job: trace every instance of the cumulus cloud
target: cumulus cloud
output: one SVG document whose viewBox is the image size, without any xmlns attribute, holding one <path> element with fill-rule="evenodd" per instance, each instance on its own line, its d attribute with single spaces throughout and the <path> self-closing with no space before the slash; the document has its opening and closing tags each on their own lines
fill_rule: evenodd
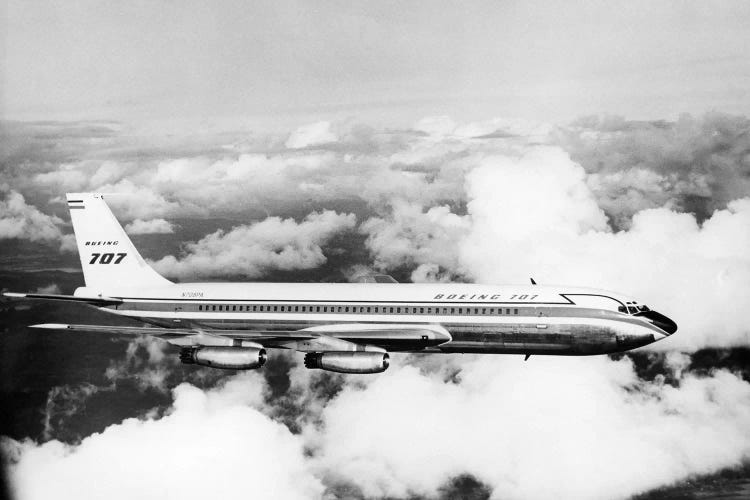
<svg viewBox="0 0 750 500">
<path fill-rule="evenodd" d="M 462 364 L 456 382 L 407 365 L 365 382 L 365 388 L 350 383 L 323 410 L 320 428 L 310 434 L 318 449 L 313 458 L 331 481 L 343 479 L 357 485 L 367 497 L 432 495 L 452 476 L 467 472 L 492 488 L 492 498 L 624 498 L 686 477 L 736 465 L 750 455 L 750 384 L 729 372 L 719 371 L 709 378 L 684 375 L 677 387 L 639 379 L 627 358 L 617 362 L 604 358 L 575 359 L 533 358 L 527 364 L 517 358 L 479 357 Z"/>
<path fill-rule="evenodd" d="M 669 206 L 677 210 L 694 212 L 700 221 L 709 216 L 714 210 L 724 208 L 729 201 L 746 196 L 750 191 L 750 121 L 747 117 L 713 113 L 697 117 L 685 114 L 675 121 L 629 121 L 619 116 L 595 116 L 582 118 L 565 127 L 557 129 L 555 135 L 559 144 L 591 174 L 591 186 L 603 207 L 619 225 L 626 226 L 630 217 L 642 209 Z"/>
<path fill-rule="evenodd" d="M 672 384 L 665 383 L 662 375 L 650 380 L 639 378 L 630 359 L 537 357 L 525 362 L 518 357 L 397 355 L 390 370 L 379 376 L 344 376 L 307 370 L 295 364 L 289 370 L 290 386 L 277 396 L 258 371 L 236 375 L 205 392 L 185 383 L 173 390 L 174 402 L 166 412 L 154 412 L 140 419 L 127 419 L 70 446 L 54 440 L 44 443 L 4 439 L 3 449 L 9 460 L 9 476 L 14 490 L 23 498 L 48 498 L 52 487 L 73 497 L 163 497 L 165 488 L 182 498 L 202 498 L 209 492 L 231 498 L 246 496 L 249 487 L 257 498 L 327 498 L 435 496 L 456 476 L 473 476 L 496 498 L 623 498 L 696 475 L 734 466 L 750 458 L 750 383 L 723 369 L 701 377 L 688 370 L 689 358 L 675 354 L 666 364 Z M 160 456 L 158 465 L 142 457 Z"/>
<path fill-rule="evenodd" d="M 147 220 L 137 219 L 125 226 L 125 231 L 131 234 L 167 234 L 175 232 L 172 224 L 164 219 L 158 218 Z"/>
<path fill-rule="evenodd" d="M 331 129 L 331 123 L 326 121 L 318 122 L 303 126 L 291 133 L 285 144 L 287 148 L 294 149 L 298 149 L 337 141 L 338 137 Z"/>
<path fill-rule="evenodd" d="M 184 498 L 199 498 L 218 495 L 224 498 L 246 498 L 249 494 L 256 498 L 318 498 L 323 489 L 305 460 L 302 440 L 285 427 L 271 420 L 255 408 L 262 403 L 263 378 L 255 374 L 246 374 L 229 381 L 219 389 L 205 392 L 184 383 L 174 390 L 174 403 L 167 416 L 150 419 L 129 419 L 82 440 L 80 444 L 72 446 L 53 440 L 38 446 L 31 441 L 18 442 L 4 437 L 3 448 L 12 463 L 10 470 L 11 486 L 20 499 L 43 499 L 67 494 L 71 498 L 162 498 L 166 496 Z"/>
<path fill-rule="evenodd" d="M 13 190 L 4 191 L 4 196 L 0 203 L 0 238 L 5 239 L 21 238 L 33 241 L 52 241 L 61 239 L 61 232 L 57 225 L 62 223 L 61 219 L 43 213 L 33 206 L 27 204 L 23 195 Z"/>
<path fill-rule="evenodd" d="M 750 313 L 741 306 L 750 300 L 750 255 L 746 250 L 750 241 L 750 199 L 731 201 L 726 209 L 717 211 L 701 225 L 693 215 L 664 208 L 644 210 L 634 215 L 631 229 L 616 232 L 609 229 L 603 212 L 587 184 L 583 169 L 561 151 L 544 148 L 531 150 L 516 158 L 490 158 L 467 177 L 468 211 L 472 221 L 471 232 L 461 243 L 460 261 L 472 279 L 484 282 L 523 282 L 533 275 L 541 283 L 581 284 L 628 293 L 673 317 L 681 330 L 660 347 L 692 349 L 708 345 L 744 345 L 750 341 Z"/>
<path fill-rule="evenodd" d="M 470 228 L 470 223 L 467 218 L 453 214 L 448 206 L 436 206 L 424 211 L 422 207 L 414 203 L 396 202 L 388 217 L 372 217 L 361 225 L 360 231 L 367 234 L 366 246 L 374 257 L 374 266 L 382 270 L 397 268 L 403 266 L 418 266 L 412 275 L 412 281 L 435 281 L 448 278 L 451 272 L 457 272 L 459 267 L 456 242 L 467 234 Z"/>
<path fill-rule="evenodd" d="M 58 242 L 62 251 L 71 250 L 69 239 L 62 232 L 58 226 L 62 224 L 62 220 L 54 215 L 47 215 L 32 205 L 27 204 L 24 196 L 15 190 L 9 189 L 5 186 L 0 186 L 0 193 L 3 197 L 0 201 L 0 239 L 23 239 L 35 242 Z"/>
<path fill-rule="evenodd" d="M 40 173 L 34 176 L 34 182 L 43 185 L 48 185 L 53 186 L 63 192 L 78 192 L 88 186 L 89 182 L 87 174 L 75 164 L 63 164 L 56 170 Z"/>
<path fill-rule="evenodd" d="M 352 214 L 341 214 L 331 211 L 310 213 L 302 222 L 298 223 L 291 219 L 272 217 L 251 225 L 234 227 L 230 232 L 218 231 L 205 237 L 197 242 L 186 245 L 186 254 L 179 258 L 169 255 L 154 263 L 157 270 L 169 276 L 183 277 L 192 276 L 240 275 L 250 277 L 260 276 L 269 270 L 281 270 L 310 269 L 322 265 L 326 260 L 322 247 L 337 234 L 354 228 L 357 218 Z"/>
<path fill-rule="evenodd" d="M 169 344 L 162 340 L 143 335 L 129 341 L 124 358 L 111 361 L 105 372 L 105 378 L 112 383 L 111 388 L 116 388 L 116 384 L 123 379 L 134 380 L 141 390 L 154 389 L 163 392 L 168 392 L 167 379 L 177 362 L 177 357 L 166 357 L 165 350 L 169 349 Z"/>
</svg>

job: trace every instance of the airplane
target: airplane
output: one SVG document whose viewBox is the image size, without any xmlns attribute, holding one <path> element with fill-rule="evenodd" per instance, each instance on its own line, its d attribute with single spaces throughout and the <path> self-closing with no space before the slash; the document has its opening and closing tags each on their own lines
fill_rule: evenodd
<svg viewBox="0 0 750 500">
<path fill-rule="evenodd" d="M 105 201 L 105 195 L 94 193 L 66 194 L 85 282 L 73 295 L 5 292 L 8 297 L 79 302 L 109 313 L 144 323 L 149 326 L 120 326 L 65 324 L 37 324 L 34 328 L 110 334 L 148 334 L 180 347 L 179 357 L 182 363 L 237 370 L 261 368 L 267 360 L 266 348 L 292 349 L 303 353 L 306 368 L 357 374 L 384 372 L 389 366 L 389 352 L 518 354 L 528 359 L 531 355 L 591 355 L 621 352 L 651 344 L 676 332 L 678 326 L 671 319 L 630 298 L 614 292 L 578 287 L 537 285 L 533 279 L 526 285 L 492 285 L 459 283 L 400 284 L 387 275 L 367 275 L 351 283 L 173 283 L 157 273 L 138 252 Z"/>
</svg>

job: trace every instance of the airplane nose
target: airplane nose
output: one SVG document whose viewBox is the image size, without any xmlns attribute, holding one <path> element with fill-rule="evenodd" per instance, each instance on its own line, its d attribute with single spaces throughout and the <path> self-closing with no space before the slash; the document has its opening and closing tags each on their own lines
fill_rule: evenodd
<svg viewBox="0 0 750 500">
<path fill-rule="evenodd" d="M 640 313 L 638 315 L 646 318 L 653 324 L 662 330 L 668 335 L 670 335 L 676 332 L 678 328 L 675 322 L 669 318 L 662 314 L 652 310 Z"/>
</svg>

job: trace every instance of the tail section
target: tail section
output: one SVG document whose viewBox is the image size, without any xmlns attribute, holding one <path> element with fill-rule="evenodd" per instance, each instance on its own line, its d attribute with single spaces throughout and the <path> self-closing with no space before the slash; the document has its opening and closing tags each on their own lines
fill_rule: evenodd
<svg viewBox="0 0 750 500">
<path fill-rule="evenodd" d="M 102 194 L 86 193 L 68 193 L 67 198 L 86 286 L 101 289 L 166 286 L 172 283 L 153 270 L 143 259 L 105 202 Z"/>
</svg>

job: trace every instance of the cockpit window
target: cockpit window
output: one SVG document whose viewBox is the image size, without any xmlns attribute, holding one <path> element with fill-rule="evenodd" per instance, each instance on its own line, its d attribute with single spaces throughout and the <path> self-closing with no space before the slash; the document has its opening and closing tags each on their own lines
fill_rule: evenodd
<svg viewBox="0 0 750 500">
<path fill-rule="evenodd" d="M 644 305 L 638 305 L 637 302 L 627 302 L 627 306 L 619 306 L 618 309 L 619 312 L 629 314 L 637 314 L 643 312 L 647 312 L 651 310 L 648 306 Z"/>
</svg>

